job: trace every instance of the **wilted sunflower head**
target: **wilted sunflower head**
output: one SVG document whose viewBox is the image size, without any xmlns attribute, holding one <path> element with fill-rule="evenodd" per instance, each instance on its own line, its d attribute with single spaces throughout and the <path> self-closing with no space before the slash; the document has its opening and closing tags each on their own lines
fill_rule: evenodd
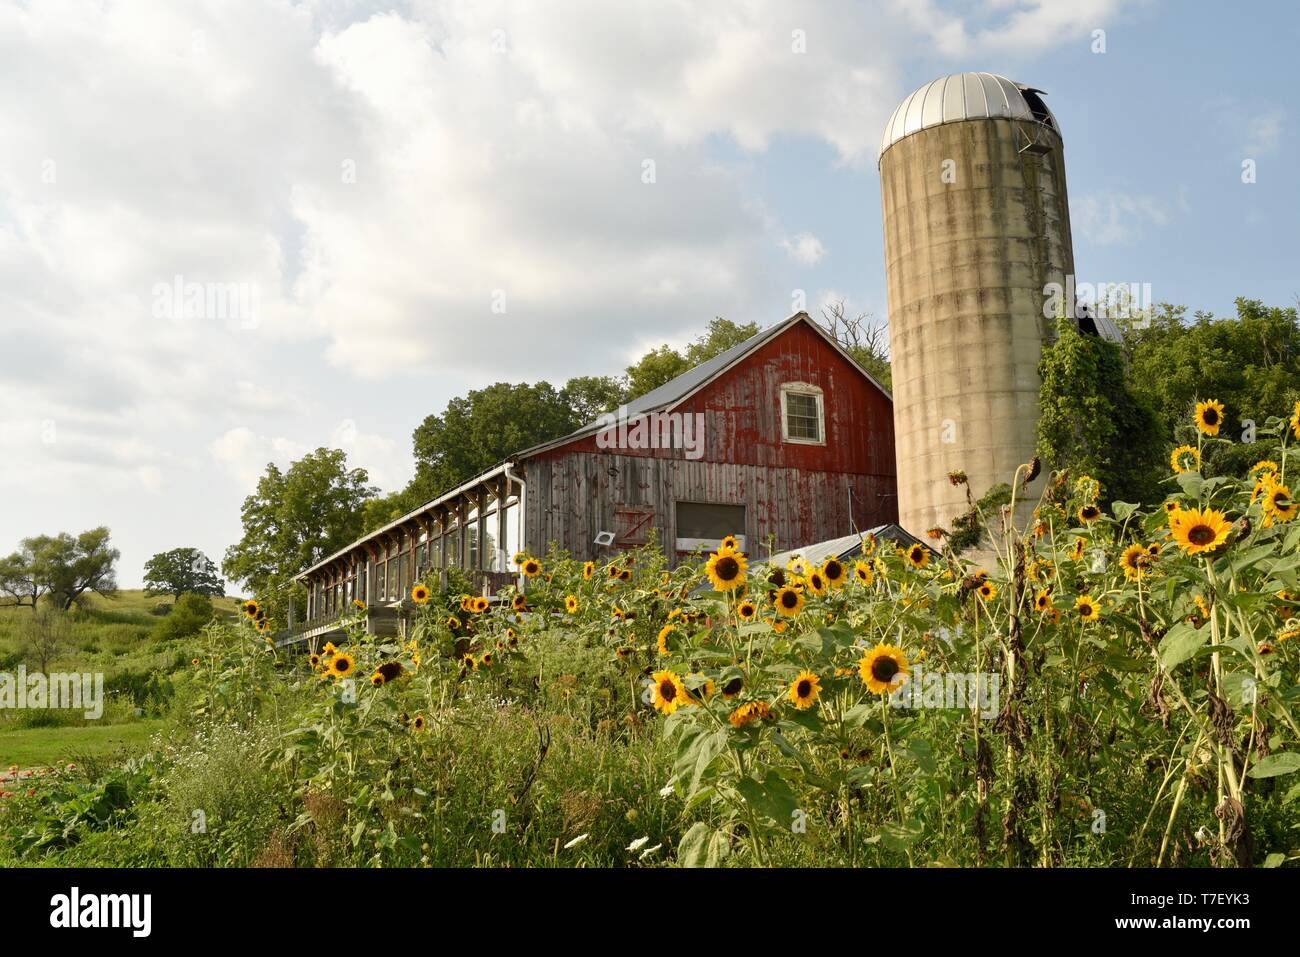
<svg viewBox="0 0 1300 957">
<path fill-rule="evenodd" d="M 522 594 L 516 594 L 512 600 L 512 609 L 518 612 L 526 611 L 526 596 Z"/>
<path fill-rule="evenodd" d="M 1198 430 L 1207 435 L 1214 436 L 1218 434 L 1223 422 L 1224 405 L 1217 400 L 1205 400 L 1197 404 L 1195 414 L 1195 420 Z"/>
<path fill-rule="evenodd" d="M 1079 508 L 1077 515 L 1081 522 L 1088 524 L 1096 521 L 1101 515 L 1101 511 L 1099 507 L 1094 504 L 1089 503 Z"/>
<path fill-rule="evenodd" d="M 449 615 L 445 622 L 447 628 L 453 631 L 461 627 L 461 620 L 454 615 Z"/>
<path fill-rule="evenodd" d="M 1198 449 L 1190 445 L 1183 445 L 1174 449 L 1170 457 L 1170 464 L 1173 471 L 1180 474 L 1199 470 L 1201 466 L 1201 457 Z"/>
<path fill-rule="evenodd" d="M 417 732 L 423 732 L 427 726 L 426 718 L 421 714 L 417 714 L 410 722 L 410 727 Z"/>
</svg>

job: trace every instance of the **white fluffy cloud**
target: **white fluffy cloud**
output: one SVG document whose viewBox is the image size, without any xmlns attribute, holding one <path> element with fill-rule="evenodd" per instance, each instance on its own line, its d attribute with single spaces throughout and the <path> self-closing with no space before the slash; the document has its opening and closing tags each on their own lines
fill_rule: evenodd
<svg viewBox="0 0 1300 957">
<path fill-rule="evenodd" d="M 1000 2 L 962 16 L 897 1 L 884 6 L 773 0 L 698 5 L 688 0 L 411 2 L 398 11 L 372 10 L 366 3 L 0 3 L 0 503 L 49 530 L 67 523 L 62 491 L 77 489 L 116 527 L 136 522 L 127 550 L 176 545 L 178 513 L 198 496 L 216 554 L 236 530 L 238 502 L 268 461 L 284 461 L 327 441 L 340 421 L 366 423 L 346 448 L 386 488 L 409 475 L 409 428 L 450 396 L 493 380 L 615 369 L 642 341 L 680 340 L 708 317 L 773 320 L 784 315 L 790 301 L 773 268 L 786 258 L 808 267 L 826 253 L 818 237 L 781 221 L 744 162 L 782 137 L 828 143 L 839 163 L 870 176 L 882 122 L 910 85 L 897 58 L 910 44 L 972 56 L 1074 41 L 1115 5 Z M 196 283 L 203 290 L 237 284 L 258 297 L 255 322 L 158 309 L 159 288 Z"/>
</svg>

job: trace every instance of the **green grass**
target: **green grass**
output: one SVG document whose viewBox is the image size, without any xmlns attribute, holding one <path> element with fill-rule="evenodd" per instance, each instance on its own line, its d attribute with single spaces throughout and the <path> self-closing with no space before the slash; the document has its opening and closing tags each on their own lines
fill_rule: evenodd
<svg viewBox="0 0 1300 957">
<path fill-rule="evenodd" d="M 60 764 L 92 757 L 106 757 L 120 754 L 124 757 L 143 752 L 147 747 L 150 736 L 164 726 L 163 719 L 143 719 L 129 723 L 108 725 L 96 724 L 0 731 L 0 769 L 16 764 L 21 768 Z"/>
</svg>

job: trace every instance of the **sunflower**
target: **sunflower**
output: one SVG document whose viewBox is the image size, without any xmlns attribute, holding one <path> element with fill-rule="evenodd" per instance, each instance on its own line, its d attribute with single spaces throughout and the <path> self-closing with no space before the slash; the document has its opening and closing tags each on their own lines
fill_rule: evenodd
<svg viewBox="0 0 1300 957">
<path fill-rule="evenodd" d="M 652 678 L 654 684 L 653 701 L 654 708 L 666 715 L 671 715 L 683 704 L 687 701 L 688 695 L 681 679 L 676 673 L 668 670 L 653 673 Z"/>
<path fill-rule="evenodd" d="M 576 596 L 571 594 L 566 596 L 565 601 L 565 605 L 566 611 L 570 614 L 575 614 L 579 609 L 579 602 Z"/>
<path fill-rule="evenodd" d="M 1034 604 L 1037 611 L 1041 613 L 1045 613 L 1052 608 L 1052 601 L 1050 591 L 1045 589 L 1039 591 L 1035 597 Z"/>
<path fill-rule="evenodd" d="M 819 596 L 824 595 L 827 590 L 827 581 L 819 570 L 814 570 L 808 574 L 805 581 L 808 591 L 814 595 Z"/>
<path fill-rule="evenodd" d="M 747 566 L 747 561 L 744 555 L 738 552 L 721 551 L 711 555 L 706 564 L 706 573 L 716 592 L 726 592 L 734 590 L 744 583 Z"/>
<path fill-rule="evenodd" d="M 1169 515 L 1171 535 L 1181 548 L 1190 555 L 1215 551 L 1227 540 L 1231 527 L 1222 511 L 1207 509 L 1181 509 Z"/>
<path fill-rule="evenodd" d="M 353 606 L 361 610 L 366 610 L 366 603 L 362 599 L 358 598 L 354 598 L 352 602 Z"/>
<path fill-rule="evenodd" d="M 611 617 L 616 620 L 624 620 L 626 617 L 626 613 L 617 605 L 613 605 L 611 612 Z"/>
<path fill-rule="evenodd" d="M 1198 403 L 1195 412 L 1195 420 L 1198 430 L 1207 436 L 1217 436 L 1223 421 L 1224 405 L 1217 400 L 1207 400 Z"/>
<path fill-rule="evenodd" d="M 1297 401 L 1293 410 L 1293 414 L 1290 419 L 1289 423 L 1296 438 L 1300 439 L 1300 401 Z"/>
<path fill-rule="evenodd" d="M 1201 458 L 1199 450 L 1189 445 L 1183 445 L 1174 449 L 1170 457 L 1171 469 L 1180 474 L 1199 470 L 1201 466 Z"/>
<path fill-rule="evenodd" d="M 428 602 L 431 594 L 428 587 L 421 583 L 415 585 L 411 590 L 411 598 L 414 603 L 418 605 L 423 605 Z"/>
<path fill-rule="evenodd" d="M 805 670 L 800 673 L 791 684 L 788 691 L 788 696 L 798 709 L 805 710 L 813 706 L 819 694 L 820 689 L 818 676 L 812 672 Z"/>
<path fill-rule="evenodd" d="M 1083 537 L 1077 537 L 1070 548 L 1069 555 L 1070 559 L 1077 562 L 1083 558 L 1086 541 Z"/>
<path fill-rule="evenodd" d="M 788 624 L 786 621 L 773 618 L 774 619 L 768 619 L 768 622 L 771 626 L 774 632 L 778 634 L 782 634 L 787 630 Z"/>
<path fill-rule="evenodd" d="M 1061 614 L 1059 608 L 1051 607 L 1044 615 L 1044 621 L 1050 624 L 1057 624 L 1060 622 Z"/>
<path fill-rule="evenodd" d="M 873 693 L 890 693 L 904 681 L 908 674 L 908 661 L 902 649 L 888 644 L 879 644 L 867 651 L 859 662 L 859 674 L 861 679 Z"/>
<path fill-rule="evenodd" d="M 355 658 L 350 653 L 340 652 L 331 657 L 328 664 L 328 674 L 337 680 L 351 674 L 355 669 Z"/>
<path fill-rule="evenodd" d="M 632 576 L 631 570 L 627 568 L 619 569 L 618 576 L 618 581 L 625 582 L 631 580 Z"/>
<path fill-rule="evenodd" d="M 195 666 L 199 665 L 201 659 L 195 658 L 191 660 L 191 664 Z M 313 660 L 313 666 L 314 668 L 317 662 Z M 318 656 L 313 655 L 312 657 L 315 659 L 318 659 Z"/>
<path fill-rule="evenodd" d="M 512 600 L 512 609 L 517 612 L 522 612 L 526 610 L 526 596 L 522 594 L 516 594 Z"/>
<path fill-rule="evenodd" d="M 689 674 L 686 680 L 694 685 L 694 690 L 688 689 L 688 698 L 693 703 L 698 703 L 700 699 L 707 700 L 716 692 L 716 684 L 712 679 L 698 673 Z"/>
<path fill-rule="evenodd" d="M 526 552 L 521 550 L 515 553 L 512 559 L 513 564 L 520 566 L 527 560 L 528 556 Z"/>
<path fill-rule="evenodd" d="M 977 593 L 982 600 L 989 601 L 996 597 L 998 590 L 992 583 L 985 581 L 977 587 Z"/>
<path fill-rule="evenodd" d="M 1094 504 L 1086 504 L 1078 509 L 1077 515 L 1080 521 L 1085 524 L 1090 524 L 1096 521 L 1101 515 L 1101 511 L 1099 507 Z"/>
<path fill-rule="evenodd" d="M 426 730 L 427 724 L 425 717 L 421 714 L 417 714 L 411 721 L 410 726 L 415 732 L 422 732 Z"/>
<path fill-rule="evenodd" d="M 529 557 L 524 560 L 520 567 L 521 572 L 527 577 L 531 578 L 536 576 L 542 572 L 542 564 L 534 558 Z"/>
<path fill-rule="evenodd" d="M 491 651 L 483 653 L 479 663 L 484 667 L 492 668 L 493 662 L 493 656 Z"/>
<path fill-rule="evenodd" d="M 382 686 L 386 680 L 383 675 L 377 671 L 372 675 L 371 682 L 373 686 Z"/>
<path fill-rule="evenodd" d="M 918 543 L 909 547 L 905 554 L 906 559 L 911 566 L 915 569 L 922 569 L 928 564 L 930 556 L 929 549 Z"/>
<path fill-rule="evenodd" d="M 394 661 L 381 664 L 374 674 L 382 678 L 382 683 L 394 680 L 405 673 L 405 667 L 399 662 Z"/>
<path fill-rule="evenodd" d="M 864 585 L 871 585 L 873 581 L 873 575 L 869 564 L 860 560 L 854 562 L 854 575 L 858 582 Z"/>
<path fill-rule="evenodd" d="M 745 599 L 737 607 L 737 614 L 740 619 L 744 621 L 751 621 L 757 616 L 757 607 L 752 600 Z"/>
<path fill-rule="evenodd" d="M 1260 460 L 1251 467 L 1248 472 L 1248 476 L 1255 477 L 1269 473 L 1277 474 L 1280 470 L 1278 463 L 1272 460 Z"/>
<path fill-rule="evenodd" d="M 657 645 L 659 654 L 666 656 L 671 656 L 672 652 L 668 645 L 668 639 L 676 629 L 676 625 L 670 623 L 662 627 L 658 634 Z"/>
<path fill-rule="evenodd" d="M 798 615 L 804 606 L 805 599 L 801 591 L 788 585 L 777 590 L 774 601 L 775 610 L 783 616 L 790 617 Z"/>
<path fill-rule="evenodd" d="M 752 701 L 744 704 L 735 709 L 729 716 L 729 722 L 736 728 L 742 728 L 757 721 L 768 719 L 773 716 L 771 706 L 765 701 Z"/>
<path fill-rule="evenodd" d="M 739 551 L 739 542 L 735 535 L 727 535 L 719 542 L 719 551 Z"/>
<path fill-rule="evenodd" d="M 462 664 L 466 671 L 476 671 L 478 667 L 478 662 L 473 655 L 466 653 L 462 658 Z"/>
<path fill-rule="evenodd" d="M 485 596 L 479 596 L 471 599 L 470 609 L 472 612 L 481 614 L 489 608 L 490 602 Z"/>
<path fill-rule="evenodd" d="M 1147 551 L 1149 556 L 1154 559 L 1161 553 L 1162 547 L 1159 542 L 1153 542 L 1147 546 Z"/>
<path fill-rule="evenodd" d="M 809 563 L 801 556 L 796 556 L 787 563 L 787 570 L 799 576 L 806 574 L 809 569 Z"/>
<path fill-rule="evenodd" d="M 260 606 L 257 601 L 253 599 L 249 599 L 243 603 L 242 608 L 243 614 L 250 619 L 256 618 L 260 611 Z"/>
<path fill-rule="evenodd" d="M 327 658 L 337 653 L 338 649 L 332 642 L 327 642 L 321 651 L 321 655 L 323 658 Z"/>
<path fill-rule="evenodd" d="M 263 619 L 257 622 L 257 628 L 260 633 L 264 635 L 268 634 L 270 632 L 271 628 L 269 620 Z"/>
<path fill-rule="evenodd" d="M 1074 605 L 1076 613 L 1082 620 L 1090 622 L 1095 621 L 1099 618 L 1099 607 L 1095 600 L 1087 595 L 1080 595 L 1075 601 Z"/>
<path fill-rule="evenodd" d="M 471 613 L 473 609 L 472 604 L 473 596 L 466 594 L 460 595 L 459 604 L 461 611 L 468 613 Z"/>
<path fill-rule="evenodd" d="M 595 566 L 594 560 L 584 562 L 582 575 L 584 580 L 590 580 L 594 574 Z"/>
<path fill-rule="evenodd" d="M 847 581 L 848 571 L 845 565 L 835 557 L 830 557 L 823 564 L 820 571 L 826 582 L 833 588 L 839 588 Z"/>
<path fill-rule="evenodd" d="M 1121 555 L 1120 564 L 1127 579 L 1134 581 L 1141 580 L 1147 567 L 1150 562 L 1151 554 L 1146 547 L 1139 543 L 1133 543 L 1128 546 Z"/>
<path fill-rule="evenodd" d="M 1264 516 L 1263 526 L 1268 527 L 1275 523 L 1283 523 L 1291 521 L 1300 511 L 1300 504 L 1293 499 L 1288 487 L 1279 483 L 1271 483 L 1264 494 L 1263 506 Z"/>
<path fill-rule="evenodd" d="M 461 627 L 461 621 L 456 615 L 450 615 L 445 619 L 445 624 L 448 629 L 454 631 Z"/>
</svg>

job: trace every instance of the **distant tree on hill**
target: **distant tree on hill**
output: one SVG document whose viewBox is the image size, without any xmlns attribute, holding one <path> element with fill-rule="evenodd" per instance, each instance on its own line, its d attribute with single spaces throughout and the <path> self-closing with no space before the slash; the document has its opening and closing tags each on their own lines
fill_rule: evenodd
<svg viewBox="0 0 1300 957">
<path fill-rule="evenodd" d="M 35 610 L 40 599 L 49 588 L 38 572 L 38 562 L 53 540 L 50 536 L 36 536 L 21 540 L 19 549 L 10 555 L 0 559 L 0 603 L 9 606 L 27 606 Z"/>
<path fill-rule="evenodd" d="M 121 553 L 111 546 L 109 528 L 101 527 L 75 535 L 64 533 L 54 536 L 43 535 L 23 539 L 18 550 L 0 561 L 0 596 L 7 605 L 25 605 L 35 609 L 41 598 L 46 596 L 60 609 L 67 610 L 79 601 L 86 592 L 94 592 L 110 599 L 116 595 L 116 563 Z"/>
<path fill-rule="evenodd" d="M 888 340 L 888 326 L 882 322 L 877 322 L 870 313 L 861 313 L 852 319 L 847 316 L 845 302 L 841 300 L 830 304 L 822 309 L 824 327 L 852 358 L 856 361 L 875 379 L 887 389 L 892 389 L 892 374 Z"/>
<path fill-rule="evenodd" d="M 186 592 L 210 596 L 225 596 L 224 584 L 218 573 L 218 566 L 197 548 L 183 547 L 156 554 L 148 560 L 145 566 L 145 595 L 149 597 L 156 595 L 169 594 L 177 600 Z"/>
<path fill-rule="evenodd" d="M 269 463 L 253 494 L 245 498 L 241 512 L 243 535 L 240 541 L 227 549 L 221 568 L 227 579 L 243 582 L 269 610 L 268 617 L 281 617 L 292 594 L 301 592 L 292 577 L 326 556 L 351 543 L 363 533 L 363 507 L 377 494 L 364 469 L 348 467 L 344 451 L 320 448 L 291 464 L 286 472 Z"/>
<path fill-rule="evenodd" d="M 45 606 L 36 609 L 31 617 L 24 622 L 21 632 L 20 652 L 27 660 L 35 662 L 40 672 L 47 673 L 51 664 L 67 649 L 71 642 L 71 632 L 65 610 Z"/>
<path fill-rule="evenodd" d="M 199 633 L 215 616 L 215 610 L 211 598 L 205 594 L 186 592 L 178 598 L 170 613 L 154 627 L 153 634 L 156 639 L 168 641 L 191 637 Z"/>
</svg>

